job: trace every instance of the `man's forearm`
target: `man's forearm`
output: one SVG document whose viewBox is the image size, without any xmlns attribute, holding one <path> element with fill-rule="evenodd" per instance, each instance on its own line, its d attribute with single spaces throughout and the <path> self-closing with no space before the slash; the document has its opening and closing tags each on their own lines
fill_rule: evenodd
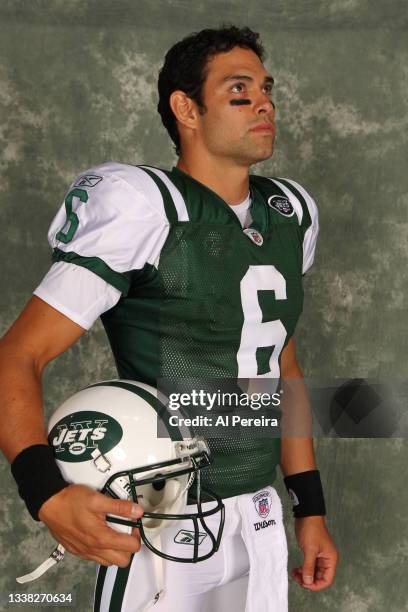
<svg viewBox="0 0 408 612">
<path fill-rule="evenodd" d="M 316 464 L 313 446 L 312 429 L 312 415 L 309 396 L 300 368 L 295 363 L 282 381 L 282 387 L 283 391 L 281 407 L 282 413 L 281 429 L 282 433 L 281 446 L 281 467 L 285 476 L 316 469 Z"/>
<path fill-rule="evenodd" d="M 310 438 L 282 438 L 281 443 L 281 459 L 280 463 L 284 476 L 286 476 L 302 472 L 316 469 L 316 464 L 313 446 L 313 440 Z"/>
<path fill-rule="evenodd" d="M 0 345 L 0 386 L 1 408 L 0 447 L 10 464 L 21 450 L 31 445 L 47 443 L 47 438 L 44 420 L 42 401 L 41 374 L 35 367 L 35 363 L 31 357 L 22 355 L 11 346 L 3 341 Z"/>
</svg>

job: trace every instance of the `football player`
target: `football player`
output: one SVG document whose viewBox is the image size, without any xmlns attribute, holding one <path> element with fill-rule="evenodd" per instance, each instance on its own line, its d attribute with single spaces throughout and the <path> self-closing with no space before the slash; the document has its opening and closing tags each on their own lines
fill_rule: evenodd
<svg viewBox="0 0 408 612">
<path fill-rule="evenodd" d="M 141 546 L 138 532 L 120 533 L 106 524 L 107 513 L 139 520 L 144 508 L 127 500 L 112 499 L 83 485 L 66 483 L 57 467 L 44 428 L 40 378 L 47 364 L 74 344 L 100 315 L 110 342 L 120 378 L 156 385 L 159 378 L 266 378 L 296 381 L 293 406 L 308 409 L 308 401 L 295 351 L 294 331 L 303 306 L 302 277 L 312 265 L 318 229 L 317 208 L 310 194 L 294 180 L 249 175 L 250 166 L 272 156 L 275 134 L 275 110 L 272 96 L 274 80 L 263 64 L 263 51 L 258 35 L 247 28 L 232 27 L 201 31 L 180 41 L 168 51 L 159 78 L 159 112 L 178 154 L 177 166 L 170 170 L 108 162 L 83 171 L 72 182 L 49 230 L 49 241 L 53 251 L 53 265 L 0 345 L 2 408 L 1 448 L 10 462 L 21 495 L 34 519 L 42 521 L 56 540 L 72 553 L 101 564 L 94 598 L 96 611 L 141 611 L 155 595 L 153 553 Z M 164 561 L 164 588 L 154 610 L 199 612 L 210 589 L 250 572 L 246 610 L 287 611 L 287 552 L 280 502 L 273 485 L 279 463 L 294 505 L 295 531 L 304 556 L 302 565 L 291 572 L 296 583 L 311 591 L 321 591 L 333 582 L 338 554 L 325 524 L 324 500 L 310 436 L 256 437 L 228 436 L 209 440 L 213 464 L 201 475 L 226 505 L 226 525 L 219 552 L 196 564 Z M 177 540 L 180 529 L 167 528 L 169 548 L 188 546 L 188 534 Z"/>
</svg>

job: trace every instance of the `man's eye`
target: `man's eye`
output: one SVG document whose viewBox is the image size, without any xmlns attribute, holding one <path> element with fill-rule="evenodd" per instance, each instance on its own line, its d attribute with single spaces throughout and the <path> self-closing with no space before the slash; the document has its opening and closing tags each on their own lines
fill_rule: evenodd
<svg viewBox="0 0 408 612">
<path fill-rule="evenodd" d="M 243 84 L 241 83 L 237 83 L 232 86 L 231 91 L 234 93 L 243 93 L 243 92 L 245 88 Z"/>
<path fill-rule="evenodd" d="M 266 95 L 271 96 L 272 96 L 273 92 L 273 87 L 271 85 L 267 85 L 264 87 L 264 91 Z"/>
</svg>

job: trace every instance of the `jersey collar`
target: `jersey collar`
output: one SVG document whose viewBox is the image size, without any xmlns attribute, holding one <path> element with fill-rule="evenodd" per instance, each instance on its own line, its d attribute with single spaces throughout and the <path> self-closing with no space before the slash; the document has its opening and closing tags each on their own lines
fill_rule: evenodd
<svg viewBox="0 0 408 612">
<path fill-rule="evenodd" d="M 268 228 L 268 218 L 269 220 L 267 205 L 259 191 L 256 188 L 250 175 L 249 180 L 249 187 L 251 200 L 251 204 L 249 208 L 252 219 L 251 225 L 249 227 L 257 230 L 262 234 L 266 232 Z M 194 184 L 196 188 L 200 188 L 208 193 L 213 201 L 218 203 L 227 208 L 228 212 L 234 220 L 234 222 L 241 226 L 240 222 L 236 215 L 228 203 L 210 188 L 177 167 L 175 166 L 171 169 L 171 173 L 182 178 L 186 181 L 190 181 Z"/>
</svg>

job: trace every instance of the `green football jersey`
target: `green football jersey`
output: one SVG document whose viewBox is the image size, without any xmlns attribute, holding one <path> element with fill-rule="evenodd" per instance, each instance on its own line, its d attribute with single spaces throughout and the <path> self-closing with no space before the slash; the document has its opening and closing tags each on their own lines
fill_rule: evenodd
<svg viewBox="0 0 408 612">
<path fill-rule="evenodd" d="M 294 181 L 250 175 L 251 225 L 244 229 L 230 206 L 211 190 L 177 168 L 167 171 L 145 166 L 136 167 L 110 163 L 91 169 L 71 186 L 62 208 L 51 226 L 50 241 L 54 249 L 54 260 L 86 268 L 120 291 L 120 300 L 100 316 L 110 342 L 120 378 L 139 380 L 156 386 L 159 379 L 219 379 L 268 377 L 279 379 L 282 350 L 294 332 L 303 304 L 302 276 L 312 263 L 318 227 L 316 204 L 308 193 Z M 249 435 L 216 437 L 209 441 L 213 460 L 212 466 L 202 472 L 203 483 L 224 497 L 257 490 L 273 482 L 280 454 L 279 438 L 257 438 Z"/>
</svg>

